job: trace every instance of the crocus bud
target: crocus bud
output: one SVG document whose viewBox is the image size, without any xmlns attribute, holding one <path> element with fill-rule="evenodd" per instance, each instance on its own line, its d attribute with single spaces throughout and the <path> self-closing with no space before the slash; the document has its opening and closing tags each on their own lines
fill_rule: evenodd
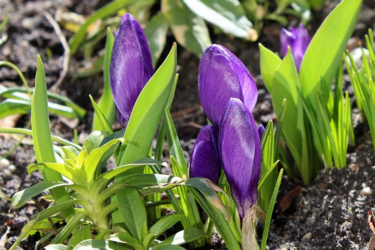
<svg viewBox="0 0 375 250">
<path fill-rule="evenodd" d="M 205 113 L 216 129 L 219 129 L 223 115 L 224 115 L 226 106 L 230 98 L 239 98 L 251 112 L 256 104 L 258 93 L 256 85 L 251 75 L 245 66 L 237 57 L 224 47 L 219 45 L 210 45 L 204 52 L 200 61 L 198 81 L 199 94 L 202 106 Z"/>
<path fill-rule="evenodd" d="M 265 129 L 263 125 L 261 123 L 258 128 L 258 132 L 260 140 L 262 140 L 263 135 L 265 131 Z"/>
<path fill-rule="evenodd" d="M 193 149 L 191 155 L 190 172 L 189 176 L 192 178 L 199 177 L 206 178 L 217 184 L 219 180 L 220 176 L 221 166 L 220 159 L 218 154 L 217 141 L 217 135 L 212 125 L 207 125 L 202 128 L 198 135 Z"/>
<path fill-rule="evenodd" d="M 299 71 L 302 60 L 304 55 L 311 40 L 311 39 L 306 29 L 303 24 L 300 24 L 298 28 L 296 29 L 295 29 L 291 27 L 290 26 L 289 31 L 285 29 L 282 29 L 280 34 L 281 54 L 283 57 L 287 54 L 287 50 L 288 46 L 290 47 L 292 52 L 296 67 L 298 71 Z"/>
<path fill-rule="evenodd" d="M 223 119 L 219 137 L 219 148 L 221 155 L 224 171 L 230 185 L 232 196 L 238 210 L 241 219 L 243 219 L 246 211 L 254 205 L 257 199 L 257 187 L 259 179 L 261 159 L 261 144 L 257 127 L 253 117 L 247 108 L 239 99 L 231 98 L 227 106 L 226 112 Z"/>
<path fill-rule="evenodd" d="M 129 14 L 125 14 L 122 18 L 120 26 L 116 33 L 112 54 L 110 68 L 110 83 L 113 96 L 117 111 L 117 117 L 121 125 L 124 127 L 126 126 L 135 103 L 140 93 L 153 74 L 153 70 L 152 59 L 149 47 L 146 38 L 142 29 L 138 22 Z"/>
</svg>

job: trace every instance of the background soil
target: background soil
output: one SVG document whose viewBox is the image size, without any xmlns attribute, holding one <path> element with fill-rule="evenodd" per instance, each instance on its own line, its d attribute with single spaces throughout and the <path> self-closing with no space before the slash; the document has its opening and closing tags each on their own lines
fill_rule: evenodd
<svg viewBox="0 0 375 250">
<path fill-rule="evenodd" d="M 354 119 L 356 123 L 356 146 L 350 149 L 348 156 L 349 167 L 342 170 L 330 169 L 323 170 L 313 184 L 305 189 L 301 196 L 294 199 L 289 209 L 282 213 L 275 213 L 273 219 L 268 242 L 269 249 L 363 249 L 370 238 L 371 233 L 367 226 L 367 212 L 375 207 L 375 198 L 373 192 L 375 188 L 375 156 L 367 126 L 361 122 L 358 113 L 354 112 Z M 79 14 L 88 15 L 105 4 L 106 1 L 50 0 L 23 1 L 19 0 L 0 0 L 0 21 L 12 13 L 6 32 L 8 40 L 0 49 L 0 60 L 10 61 L 18 66 L 24 74 L 30 86 L 34 85 L 36 62 L 36 55 L 41 54 L 44 64 L 49 88 L 58 80 L 62 67 L 64 50 L 51 25 L 42 14 L 43 9 L 53 15 L 57 9 L 62 7 Z M 199 58 L 178 46 L 178 60 L 180 77 L 172 110 L 172 115 L 187 157 L 193 146 L 194 140 L 200 129 L 207 121 L 200 106 L 197 87 L 197 79 Z M 71 140 L 73 131 L 69 126 L 75 126 L 83 139 L 90 131 L 93 111 L 89 99 L 89 93 L 98 100 L 103 84 L 102 75 L 98 74 L 92 77 L 77 80 L 72 84 L 73 72 L 89 62 L 83 60 L 82 54 L 78 53 L 71 59 L 71 71 L 62 84 L 59 93 L 67 96 L 89 112 L 77 125 L 60 117 L 51 116 L 52 133 Z M 258 102 L 254 112 L 256 121 L 265 125 L 271 119 L 276 122 L 272 107 L 271 98 L 264 86 L 260 76 L 258 44 L 247 42 L 220 34 L 214 34 L 210 26 L 213 42 L 227 47 L 243 61 L 256 80 L 259 93 Z M 1 191 L 4 196 L 10 198 L 14 193 L 32 185 L 41 179 L 41 175 L 35 172 L 31 175 L 27 175 L 26 166 L 35 162 L 33 148 L 24 143 L 7 157 L 11 165 L 0 168 L 0 181 Z M 0 249 L 9 247 L 22 228 L 38 210 L 31 203 L 18 210 L 10 210 L 10 202 L 2 198 L 0 202 Z M 359 22 L 355 29 L 351 46 L 362 39 L 368 28 L 375 28 L 375 1 L 365 0 L 363 6 Z M 281 25 L 273 22 L 265 22 L 259 42 L 274 51 L 278 51 Z M 314 20 L 306 26 L 312 36 L 325 17 L 337 4 L 339 0 L 327 0 L 323 9 L 314 13 Z M 0 84 L 12 84 L 21 85 L 21 81 L 14 71 L 2 66 L 0 70 Z M 5 155 L 16 143 L 17 139 L 0 135 L 0 156 Z M 284 177 L 278 200 L 298 185 L 302 185 L 298 179 L 291 180 Z M 38 235 L 22 242 L 21 247 L 32 250 Z M 222 242 L 215 236 L 211 249 L 223 249 Z M 28 121 L 28 116 L 18 120 L 17 127 L 25 127 Z M 346 77 L 346 87 L 353 99 L 353 92 Z M 166 48 L 174 41 L 173 36 L 169 33 Z M 299 21 L 290 17 L 290 24 L 296 26 Z M 47 58 L 46 47 L 52 51 L 52 57 Z M 63 30 L 68 40 L 73 34 Z M 104 40 L 98 50 L 104 47 Z"/>
</svg>

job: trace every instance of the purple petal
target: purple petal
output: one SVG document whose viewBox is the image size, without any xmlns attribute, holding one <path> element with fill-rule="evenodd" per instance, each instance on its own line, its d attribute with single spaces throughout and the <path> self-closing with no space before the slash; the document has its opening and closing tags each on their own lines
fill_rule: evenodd
<svg viewBox="0 0 375 250">
<path fill-rule="evenodd" d="M 283 58 L 287 53 L 287 50 L 288 46 L 292 48 L 295 40 L 295 35 L 291 32 L 283 28 L 281 31 L 280 36 L 280 38 L 281 54 Z"/>
<path fill-rule="evenodd" d="M 265 131 L 265 129 L 263 125 L 261 123 L 258 127 L 258 132 L 260 140 L 262 140 L 263 135 Z"/>
<path fill-rule="evenodd" d="M 209 179 L 213 182 L 217 184 L 219 180 L 221 167 L 220 160 L 218 153 L 217 144 L 217 138 L 216 133 L 212 125 L 208 125 L 203 127 L 199 133 L 195 144 L 191 154 L 190 174 L 189 175 L 191 178 L 200 177 Z"/>
<path fill-rule="evenodd" d="M 253 78 L 244 64 L 232 53 L 224 47 L 223 47 L 227 52 L 230 57 L 231 62 L 232 60 L 232 65 L 236 72 L 238 79 L 240 83 L 243 95 L 243 102 L 250 112 L 252 112 L 255 106 L 257 101 L 258 93 L 257 87 L 253 79 Z"/>
<path fill-rule="evenodd" d="M 302 60 L 311 40 L 311 39 L 307 31 L 303 25 L 304 24 L 300 24 L 300 25 L 296 30 L 296 38 L 294 43 L 292 47 L 291 47 L 295 63 L 298 70 L 299 71 Z"/>
<path fill-rule="evenodd" d="M 200 99 L 204 110 L 207 116 L 217 129 L 219 127 L 227 104 L 230 98 L 237 98 L 245 102 L 249 109 L 253 109 L 257 99 L 257 91 L 255 83 L 247 69 L 239 59 L 228 50 L 222 46 L 218 45 L 211 45 L 204 52 L 200 61 L 198 82 Z"/>
<path fill-rule="evenodd" d="M 259 179 L 261 156 L 261 145 L 257 127 L 253 117 L 241 101 L 238 99 L 231 98 L 228 104 L 226 112 L 222 123 L 219 140 L 219 146 L 223 164 L 223 168 L 231 188 L 233 198 L 241 218 L 243 218 L 248 209 L 255 204 L 257 197 L 257 187 Z"/>
<path fill-rule="evenodd" d="M 138 97 L 143 88 L 151 77 L 153 73 L 152 59 L 149 47 L 143 31 L 140 25 L 130 14 L 125 14 L 121 20 L 121 24 L 117 32 L 113 48 L 110 69 L 110 79 L 111 87 L 115 103 L 119 113 L 122 117 L 122 125 L 126 125 L 130 117 L 131 112 Z"/>
</svg>

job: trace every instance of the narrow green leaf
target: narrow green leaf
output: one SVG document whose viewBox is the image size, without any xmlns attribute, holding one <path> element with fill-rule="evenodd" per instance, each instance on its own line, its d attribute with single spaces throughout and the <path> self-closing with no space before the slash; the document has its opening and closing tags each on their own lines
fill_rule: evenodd
<svg viewBox="0 0 375 250">
<path fill-rule="evenodd" d="M 184 3 L 197 15 L 201 17 L 207 21 L 215 25 L 221 29 L 226 33 L 231 34 L 238 37 L 253 41 L 257 40 L 258 37 L 257 32 L 253 29 L 252 24 L 247 18 L 241 5 L 238 0 L 218 0 L 214 1 L 208 0 L 183 0 Z"/>
<path fill-rule="evenodd" d="M 84 240 L 91 239 L 91 231 L 90 226 L 85 226 L 74 232 L 73 231 L 73 235 L 69 241 L 68 247 L 72 248 L 76 246 L 79 243 Z"/>
<path fill-rule="evenodd" d="M 190 228 L 185 230 L 184 230 L 177 233 L 176 234 L 169 237 L 162 242 L 159 246 L 166 245 L 181 245 L 198 239 L 206 236 L 206 233 L 201 230 L 202 229 L 194 228 Z M 153 249 L 159 249 L 159 247 L 157 246 Z"/>
<path fill-rule="evenodd" d="M 123 221 L 126 226 L 126 230 L 135 238 L 142 242 L 147 233 L 147 215 L 145 207 L 143 202 L 138 191 L 134 188 L 129 187 L 117 193 L 118 206 L 124 209 L 119 209 L 122 216 Z"/>
<path fill-rule="evenodd" d="M 204 21 L 202 18 L 194 14 L 185 4 L 182 0 L 162 0 L 161 3 L 162 11 L 164 15 L 168 20 L 175 38 L 178 42 L 181 45 L 190 51 L 197 55 L 201 55 L 206 48 L 211 45 L 211 41 L 209 35 L 208 30 Z"/>
<path fill-rule="evenodd" d="M 31 110 L 31 104 L 29 100 L 28 100 L 7 99 L 0 103 L 0 119 L 10 115 L 19 114 L 29 114 Z M 77 113 L 70 107 L 64 106 L 59 104 L 48 102 L 48 110 L 50 113 L 62 116 L 69 118 L 78 118 Z"/>
<path fill-rule="evenodd" d="M 276 71 L 276 70 L 281 63 L 282 62 L 280 58 L 275 54 L 271 51 L 266 48 L 261 44 L 259 44 L 260 52 L 260 61 L 261 73 L 263 81 L 269 93 L 272 93 L 272 88 L 274 75 Z"/>
<path fill-rule="evenodd" d="M 302 102 L 300 91 L 300 86 L 297 72 L 291 52 L 289 47 L 287 54 L 275 73 L 273 82 L 272 91 L 277 94 L 272 95 L 272 102 L 276 114 L 280 114 L 282 110 L 282 106 L 281 105 L 286 98 L 287 102 L 285 108 L 283 132 L 285 139 L 293 157 L 299 169 L 304 181 L 308 183 L 311 177 L 311 166 L 308 164 L 303 164 L 304 156 L 304 149 L 307 145 L 304 139 L 304 120 Z"/>
<path fill-rule="evenodd" d="M 132 248 L 130 248 L 121 246 L 116 244 L 116 243 L 110 241 L 100 240 L 96 240 L 90 239 L 81 242 L 74 247 L 73 250 L 87 250 L 91 249 L 100 250 L 128 250 Z"/>
<path fill-rule="evenodd" d="M 131 4 L 135 1 L 133 0 L 116 0 L 109 3 L 103 7 L 92 14 L 80 28 L 76 34 L 72 38 L 69 43 L 70 49 L 70 55 L 76 54 L 75 53 L 82 42 L 84 40 L 88 27 L 92 24 L 98 20 L 111 15 L 115 13 L 122 8 L 126 7 L 126 6 Z"/>
<path fill-rule="evenodd" d="M 104 131 L 108 133 L 108 134 L 112 134 L 113 132 L 112 128 L 110 124 L 106 118 L 104 114 L 99 107 L 95 102 L 91 95 L 89 95 L 91 103 L 95 112 L 94 112 L 93 131 Z"/>
<path fill-rule="evenodd" d="M 61 232 L 51 241 L 51 244 L 59 244 L 64 243 L 64 242 L 71 234 L 77 227 L 77 225 L 79 225 L 80 220 L 86 216 L 88 215 L 85 213 L 77 213 L 68 221 L 67 225 L 65 225 Z"/>
<path fill-rule="evenodd" d="M 266 250 L 268 235 L 270 225 L 274 207 L 279 189 L 282 179 L 283 173 L 283 169 L 281 169 L 273 192 L 269 207 L 268 207 L 267 211 L 266 220 L 264 226 L 263 234 L 262 237 L 261 250 Z"/>
<path fill-rule="evenodd" d="M 19 134 L 32 136 L 33 135 L 33 131 L 31 130 L 19 128 L 0 128 L 0 133 L 15 134 Z M 81 150 L 81 147 L 78 145 L 64 139 L 60 137 L 51 135 L 52 139 L 52 140 L 63 145 L 70 146 L 71 146 L 77 149 L 77 150 Z"/>
<path fill-rule="evenodd" d="M 155 235 L 155 238 L 159 237 L 160 235 L 170 228 L 175 224 L 184 218 L 185 216 L 180 214 L 176 214 L 174 215 L 169 215 L 162 218 L 158 221 L 149 229 L 149 233 Z"/>
<path fill-rule="evenodd" d="M 176 64 L 176 45 L 174 44 L 168 56 L 165 61 L 145 86 L 138 98 L 131 114 L 130 118 L 124 137 L 124 143 L 121 150 L 124 152 L 118 165 L 122 165 L 134 162 L 147 156 L 159 122 L 162 116 L 175 80 Z"/>
<path fill-rule="evenodd" d="M 37 60 L 37 69 L 35 83 L 35 89 L 32 100 L 32 111 L 31 115 L 34 147 L 36 158 L 38 163 L 47 162 L 55 162 L 55 159 L 52 141 L 49 124 L 49 118 L 47 104 L 47 89 L 45 80 L 45 76 L 43 64 L 41 59 L 38 55 Z M 50 191 L 57 203 L 65 202 L 70 200 L 70 197 L 64 187 L 58 187 Z M 60 173 L 50 169 L 41 168 L 41 170 L 43 177 L 46 181 L 63 181 Z M 69 217 L 75 213 L 72 206 L 71 208 L 63 212 L 64 217 Z"/>
<path fill-rule="evenodd" d="M 43 248 L 46 250 L 67 250 L 68 248 L 67 246 L 60 244 L 50 244 L 46 246 Z"/>
<path fill-rule="evenodd" d="M 104 86 L 102 95 L 99 101 L 96 110 L 94 105 L 95 114 L 94 112 L 92 131 L 99 130 L 102 128 L 111 133 L 112 129 L 111 128 L 111 124 L 113 124 L 116 112 L 113 97 L 111 90 L 110 83 L 110 65 L 112 50 L 114 42 L 114 36 L 109 27 L 107 30 L 107 38 L 105 48 L 104 60 L 103 64 L 103 68 Z M 105 120 L 108 124 L 103 124 Z M 102 116 L 106 117 L 104 120 Z M 100 110 L 101 112 L 96 111 Z"/>
<path fill-rule="evenodd" d="M 312 108 L 317 107 L 316 102 L 316 95 L 318 90 L 321 89 L 324 94 L 324 99 L 327 100 L 327 96 L 330 92 L 331 84 L 335 76 L 337 67 L 341 61 L 341 57 L 347 45 L 349 39 L 352 34 L 355 25 L 362 5 L 362 0 L 344 0 L 333 10 L 325 20 L 313 38 L 305 54 L 301 65 L 300 72 L 301 87 L 303 98 L 308 101 L 308 106 Z M 325 85 L 321 87 L 319 86 L 323 78 Z M 321 59 L 323 55 L 324 60 Z"/>
<path fill-rule="evenodd" d="M 176 160 L 181 169 L 181 175 L 177 174 L 179 173 L 175 173 L 174 172 L 175 176 L 182 177 L 182 175 L 184 175 L 188 175 L 188 168 L 178 136 L 171 116 L 168 108 L 165 109 L 165 114 L 164 118 L 166 122 L 168 143 L 170 155 L 174 157 Z"/>
<path fill-rule="evenodd" d="M 43 181 L 36 184 L 31 187 L 18 192 L 13 195 L 12 200 L 12 205 L 18 208 L 19 208 L 29 199 L 41 193 L 46 190 L 57 187 L 69 186 L 70 184 L 64 182 L 54 181 Z"/>
</svg>

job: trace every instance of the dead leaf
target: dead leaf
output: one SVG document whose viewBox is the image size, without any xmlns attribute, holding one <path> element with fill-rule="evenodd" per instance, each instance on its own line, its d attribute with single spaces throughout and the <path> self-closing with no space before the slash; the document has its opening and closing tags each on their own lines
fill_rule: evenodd
<svg viewBox="0 0 375 250">
<path fill-rule="evenodd" d="M 278 204 L 276 212 L 278 213 L 282 213 L 286 211 L 290 206 L 294 197 L 300 196 L 305 189 L 298 185 L 292 190 L 285 195 Z"/>
</svg>

